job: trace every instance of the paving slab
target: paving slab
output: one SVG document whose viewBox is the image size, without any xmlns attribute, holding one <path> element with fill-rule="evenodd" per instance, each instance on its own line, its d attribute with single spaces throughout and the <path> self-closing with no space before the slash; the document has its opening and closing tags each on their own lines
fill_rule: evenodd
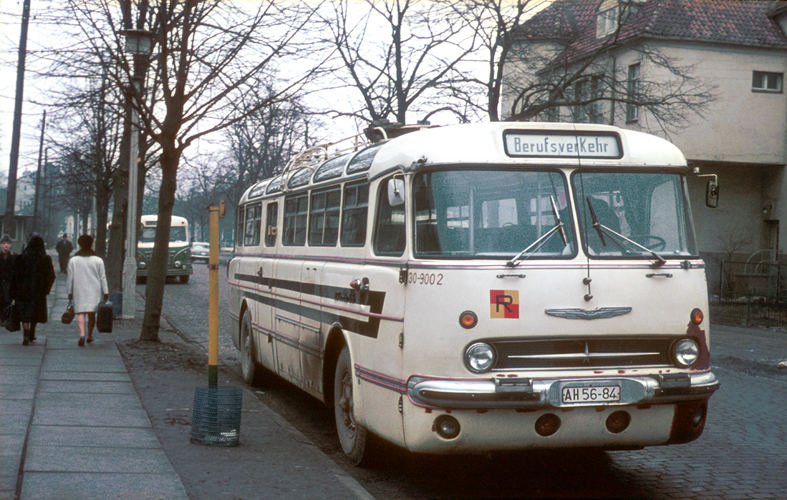
<svg viewBox="0 0 787 500">
<path fill-rule="evenodd" d="M 72 380 L 41 380 L 38 389 L 40 393 L 81 393 L 104 394 L 121 394 L 136 395 L 133 385 L 129 382 L 114 382 L 87 380 L 82 380 L 78 381 Z"/>
<path fill-rule="evenodd" d="M 0 401 L 4 400 L 21 399 L 33 399 L 35 394 L 36 386 L 35 380 L 31 380 L 21 376 L 0 378 Z"/>
<path fill-rule="evenodd" d="M 40 375 L 40 380 L 62 380 L 85 381 L 103 381 L 110 382 L 114 381 L 123 382 L 128 382 L 131 380 L 127 372 L 103 372 L 81 371 L 77 372 L 71 371 L 48 371 Z"/>
<path fill-rule="evenodd" d="M 25 475 L 29 472 L 68 472 L 131 473 L 141 473 L 174 474 L 172 467 L 162 448 L 142 448 L 86 446 L 44 446 L 32 444 L 28 446 L 24 467 Z"/>
<path fill-rule="evenodd" d="M 29 445 L 72 446 L 99 447 L 130 448 L 155 448 L 161 445 L 151 428 L 98 427 L 78 427 L 57 425 L 53 426 L 32 425 L 28 439 Z"/>
<path fill-rule="evenodd" d="M 176 500 L 188 498 L 178 477 L 173 474 L 108 474 L 84 472 L 80 473 L 60 473 L 31 472 L 25 473 L 20 500 L 74 499 L 87 500 L 111 500 L 115 499 L 156 500 L 161 499 Z"/>
</svg>

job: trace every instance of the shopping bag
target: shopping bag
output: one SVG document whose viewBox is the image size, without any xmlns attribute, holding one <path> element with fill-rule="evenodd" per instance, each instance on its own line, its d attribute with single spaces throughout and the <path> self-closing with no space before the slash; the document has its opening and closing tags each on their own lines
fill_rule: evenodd
<svg viewBox="0 0 787 500">
<path fill-rule="evenodd" d="M 112 333 L 113 311 L 113 305 L 111 301 L 100 302 L 98 307 L 96 325 L 98 332 L 105 333 Z"/>
<path fill-rule="evenodd" d="M 2 324 L 4 328 L 11 332 L 19 331 L 21 327 L 20 322 L 18 316 L 15 312 L 13 303 L 7 307 L 3 312 L 4 319 Z"/>
<path fill-rule="evenodd" d="M 75 314 L 73 304 L 70 300 L 65 311 L 62 315 L 61 318 L 62 323 L 69 324 L 73 321 Z"/>
</svg>

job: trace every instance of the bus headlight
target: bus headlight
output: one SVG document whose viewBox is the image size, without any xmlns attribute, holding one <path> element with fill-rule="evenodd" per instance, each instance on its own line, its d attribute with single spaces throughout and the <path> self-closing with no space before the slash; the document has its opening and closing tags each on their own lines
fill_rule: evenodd
<svg viewBox="0 0 787 500">
<path fill-rule="evenodd" d="M 174 267 L 177 269 L 180 269 L 182 265 L 180 261 L 178 260 L 177 259 L 174 263 Z"/>
<path fill-rule="evenodd" d="M 673 359 L 676 364 L 681 367 L 689 367 L 697 361 L 699 357 L 699 347 L 695 339 L 685 338 L 678 341 L 674 344 L 672 349 Z"/>
<path fill-rule="evenodd" d="M 465 364 L 468 369 L 475 373 L 481 373 L 489 371 L 494 364 L 495 358 L 495 353 L 492 347 L 488 344 L 481 342 L 472 344 L 468 347 L 465 353 Z"/>
</svg>

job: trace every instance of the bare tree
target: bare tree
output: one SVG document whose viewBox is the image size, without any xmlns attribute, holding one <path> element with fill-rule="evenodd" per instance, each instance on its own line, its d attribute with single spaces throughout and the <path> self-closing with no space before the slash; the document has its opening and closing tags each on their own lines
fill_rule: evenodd
<svg viewBox="0 0 787 500">
<path fill-rule="evenodd" d="M 253 107 L 240 107 L 235 104 L 252 102 L 244 98 L 252 89 L 253 77 L 275 69 L 275 65 L 292 45 L 295 37 L 310 19 L 309 10 L 299 4 L 268 1 L 256 4 L 252 13 L 230 1 L 166 0 L 141 0 L 135 4 L 149 29 L 154 34 L 149 76 L 155 84 L 147 86 L 156 98 L 144 101 L 133 88 L 131 104 L 138 110 L 144 132 L 159 149 L 158 164 L 162 175 L 158 199 L 158 228 L 147 281 L 145 312 L 141 334 L 142 340 L 157 340 L 166 272 L 170 223 L 177 187 L 177 173 L 184 150 L 199 138 L 223 129 L 261 108 L 286 98 L 297 90 L 311 74 L 311 67 L 281 83 L 276 92 L 263 101 L 254 101 Z M 69 4 L 84 31 L 113 55 L 119 70 L 114 75 L 118 83 L 125 82 L 136 73 L 135 67 L 122 56 L 120 32 L 132 6 L 132 0 L 123 0 L 117 4 L 104 0 L 71 0 Z"/>
<path fill-rule="evenodd" d="M 633 2 L 620 2 L 612 30 L 607 36 L 597 37 L 595 26 L 578 22 L 573 14 L 574 3 L 560 1 L 552 4 L 539 15 L 549 15 L 550 23 L 536 24 L 537 16 L 506 34 L 514 41 L 504 60 L 507 71 L 503 85 L 496 90 L 509 96 L 506 114 L 510 119 L 531 120 L 538 117 L 552 119 L 560 109 L 570 109 L 572 121 L 611 122 L 626 109 L 640 108 L 654 119 L 665 132 L 679 128 L 690 114 L 699 114 L 714 99 L 713 88 L 694 77 L 692 67 L 667 56 L 651 44 L 641 40 L 635 44 L 636 28 L 647 14 Z M 648 79 L 643 73 L 636 82 L 636 88 L 632 88 L 630 79 L 616 67 L 616 55 L 621 49 L 637 54 L 637 60 L 650 69 Z M 606 119 L 600 103 L 607 103 Z"/>
<path fill-rule="evenodd" d="M 430 1 L 408 0 L 365 0 L 366 13 L 358 3 L 350 0 L 333 0 L 321 13 L 329 37 L 328 41 L 334 48 L 341 70 L 331 76 L 340 75 L 343 85 L 359 93 L 363 106 L 352 110 L 332 110 L 335 116 L 351 116 L 362 122 L 384 121 L 390 118 L 405 124 L 408 113 L 416 109 L 419 102 L 424 113 L 429 112 L 428 106 L 440 100 L 433 99 L 441 87 L 448 86 L 456 67 L 475 47 L 475 33 L 461 30 L 461 24 L 443 14 L 444 6 Z M 438 106 L 446 107 L 444 100 Z"/>
<path fill-rule="evenodd" d="M 444 5 L 449 15 L 463 25 L 465 30 L 476 34 L 478 49 L 457 67 L 458 73 L 451 81 L 450 90 L 456 99 L 464 103 L 478 114 L 487 115 L 490 121 L 499 121 L 499 111 L 504 79 L 504 64 L 511 59 L 511 52 L 515 42 L 515 34 L 533 11 L 541 6 L 542 2 L 530 0 L 435 0 Z M 476 55 L 481 63 L 476 65 Z"/>
</svg>

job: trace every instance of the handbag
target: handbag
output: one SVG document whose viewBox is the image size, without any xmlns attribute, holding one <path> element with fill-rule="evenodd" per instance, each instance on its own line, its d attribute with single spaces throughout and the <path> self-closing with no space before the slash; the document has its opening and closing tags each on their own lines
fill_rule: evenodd
<svg viewBox="0 0 787 500">
<path fill-rule="evenodd" d="M 5 329 L 11 332 L 19 331 L 21 327 L 19 319 L 17 314 L 15 314 L 15 309 L 13 304 L 11 304 L 3 311 L 4 319 L 2 324 Z"/>
<path fill-rule="evenodd" d="M 70 300 L 65 311 L 62 315 L 61 318 L 62 323 L 66 324 L 70 324 L 73 320 L 75 315 L 73 304 Z"/>
<path fill-rule="evenodd" d="M 112 333 L 113 309 L 113 304 L 109 301 L 104 301 L 99 304 L 97 314 L 96 325 L 98 332 L 105 333 Z"/>
</svg>

